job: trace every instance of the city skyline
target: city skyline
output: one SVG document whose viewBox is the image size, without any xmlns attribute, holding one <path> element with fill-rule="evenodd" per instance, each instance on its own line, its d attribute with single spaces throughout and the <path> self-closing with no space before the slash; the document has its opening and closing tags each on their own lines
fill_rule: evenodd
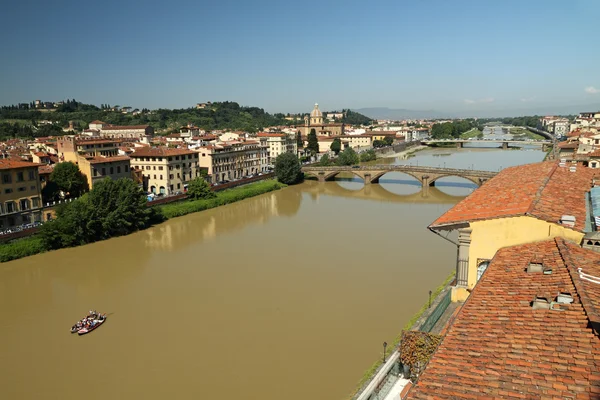
<svg viewBox="0 0 600 400">
<path fill-rule="evenodd" d="M 272 113 L 308 112 L 316 101 L 324 110 L 387 107 L 394 109 L 433 110 L 449 115 L 470 116 L 530 114 L 529 110 L 553 110 L 574 105 L 581 107 L 600 105 L 600 76 L 596 69 L 600 56 L 590 51 L 587 43 L 600 33 L 594 19 L 600 5 L 592 1 L 550 1 L 460 2 L 425 1 L 417 3 L 382 1 L 372 5 L 331 1 L 289 4 L 267 1 L 250 4 L 232 1 L 213 4 L 182 2 L 159 5 L 108 2 L 95 6 L 66 1 L 61 7 L 36 1 L 26 4 L 10 4 L 5 11 L 8 18 L 0 30 L 9 40 L 0 45 L 4 54 L 13 54 L 0 67 L 4 88 L 0 93 L 0 104 L 7 105 L 39 99 L 56 102 L 70 97 L 90 104 L 126 104 L 140 108 L 186 108 L 203 101 L 235 101 L 243 105 L 258 106 Z"/>
</svg>

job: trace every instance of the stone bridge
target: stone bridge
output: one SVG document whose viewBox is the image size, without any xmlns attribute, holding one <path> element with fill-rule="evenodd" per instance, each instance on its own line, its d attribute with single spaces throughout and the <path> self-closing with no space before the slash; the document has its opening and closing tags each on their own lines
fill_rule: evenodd
<svg viewBox="0 0 600 400">
<path fill-rule="evenodd" d="M 436 144 L 456 144 L 456 148 L 462 148 L 466 144 L 501 144 L 502 149 L 508 149 L 510 145 L 521 146 L 542 146 L 542 151 L 547 151 L 553 144 L 551 140 L 532 140 L 532 141 L 508 139 L 491 139 L 430 139 L 421 141 L 422 144 L 430 146 Z"/>
<path fill-rule="evenodd" d="M 316 166 L 308 166 L 302 167 L 302 171 L 307 175 L 312 175 L 317 177 L 320 182 L 330 180 L 340 173 L 343 172 L 351 173 L 361 178 L 365 184 L 378 183 L 380 178 L 388 172 L 400 172 L 411 176 L 420 181 L 423 188 L 434 186 L 435 181 L 444 177 L 460 177 L 468 180 L 480 186 L 486 181 L 496 175 L 496 172 L 465 169 L 440 168 L 423 166 L 401 165 L 370 165 L 368 166 L 330 166 L 326 167 Z"/>
</svg>

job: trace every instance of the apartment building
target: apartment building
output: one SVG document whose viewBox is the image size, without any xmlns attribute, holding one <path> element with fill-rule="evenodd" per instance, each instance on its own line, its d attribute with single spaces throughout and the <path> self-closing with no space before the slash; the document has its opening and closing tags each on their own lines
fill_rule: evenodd
<svg viewBox="0 0 600 400">
<path fill-rule="evenodd" d="M 207 168 L 211 183 L 215 183 L 237 179 L 252 175 L 257 173 L 266 171 L 266 165 L 263 164 L 265 159 L 266 147 L 259 141 L 248 140 L 244 141 L 239 141 L 221 142 L 213 145 L 205 146 L 198 148 L 199 158 L 201 167 Z"/>
<path fill-rule="evenodd" d="M 4 229 L 29 223 L 41 221 L 41 206 L 40 181 L 38 173 L 39 164 L 21 161 L 6 159 L 0 159 L 1 188 L 0 195 L 0 229 Z"/>
<path fill-rule="evenodd" d="M 89 124 L 89 128 L 85 133 L 94 133 L 99 136 L 104 138 L 121 139 L 126 139 L 145 140 L 153 136 L 154 130 L 150 125 L 138 125 L 124 126 L 112 125 L 96 119 Z"/>
<path fill-rule="evenodd" d="M 130 154 L 131 162 L 131 167 L 136 171 L 141 172 L 143 185 L 143 189 L 149 193 L 164 195 L 173 194 L 177 192 L 184 192 L 187 188 L 188 181 L 200 176 L 199 153 L 190 149 L 179 149 L 163 147 L 146 147 L 144 148 L 137 148 L 134 152 Z"/>
<path fill-rule="evenodd" d="M 279 133 L 267 133 L 263 132 L 257 134 L 257 138 L 266 138 L 268 147 L 268 163 L 273 166 L 276 158 L 281 154 L 287 152 L 297 155 L 297 143 L 295 135 L 291 134 Z"/>
<path fill-rule="evenodd" d="M 76 163 L 81 171 L 86 177 L 88 181 L 89 188 L 92 189 L 95 183 L 102 179 L 109 177 L 115 180 L 121 178 L 126 178 L 131 179 L 131 171 L 130 158 L 119 154 L 119 149 L 120 141 L 111 139 L 89 139 L 79 138 L 72 136 L 65 136 L 57 140 L 58 153 L 61 161 L 70 161 Z"/>
</svg>

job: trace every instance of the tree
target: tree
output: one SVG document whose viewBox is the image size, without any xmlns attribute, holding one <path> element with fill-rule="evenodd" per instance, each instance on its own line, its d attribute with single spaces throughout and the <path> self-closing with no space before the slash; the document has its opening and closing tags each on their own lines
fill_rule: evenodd
<svg viewBox="0 0 600 400">
<path fill-rule="evenodd" d="M 387 135 L 384 139 L 384 142 L 386 146 L 391 146 L 393 143 L 393 138 L 388 136 Z"/>
<path fill-rule="evenodd" d="M 70 197 L 72 198 L 80 196 L 89 189 L 87 179 L 73 162 L 62 162 L 55 165 L 54 169 L 50 176 L 50 181 L 54 182 L 58 187 L 58 189 L 64 193 L 66 197 Z"/>
<path fill-rule="evenodd" d="M 302 149 L 304 147 L 304 143 L 300 132 L 297 132 L 296 137 L 297 142 L 297 146 L 298 150 Z"/>
<path fill-rule="evenodd" d="M 340 154 L 337 159 L 337 164 L 341 166 L 345 166 L 354 165 L 358 164 L 360 160 L 358 155 L 350 146 L 340 153 Z"/>
<path fill-rule="evenodd" d="M 327 154 L 326 154 L 322 156 L 319 162 L 319 165 L 322 166 L 329 166 L 332 164 L 331 160 Z"/>
<path fill-rule="evenodd" d="M 216 195 L 211 189 L 209 185 L 205 179 L 201 177 L 197 177 L 188 183 L 188 189 L 187 193 L 190 198 L 195 200 L 200 199 L 208 199 L 216 197 Z"/>
<path fill-rule="evenodd" d="M 285 184 L 293 184 L 299 182 L 302 178 L 301 168 L 300 163 L 296 155 L 287 152 L 281 154 L 276 158 L 275 163 L 275 172 L 277 179 L 281 182 Z"/>
<path fill-rule="evenodd" d="M 361 162 L 365 162 L 372 161 L 376 159 L 376 154 L 374 150 L 372 149 L 362 153 L 360 156 L 360 160 Z"/>
<path fill-rule="evenodd" d="M 341 150 L 341 142 L 339 138 L 335 138 L 332 143 L 330 147 L 330 148 L 335 154 L 337 156 Z"/>
<path fill-rule="evenodd" d="M 376 148 L 384 147 L 385 146 L 385 142 L 381 140 L 374 140 L 373 143 L 373 147 Z"/>
<path fill-rule="evenodd" d="M 318 154 L 319 152 L 319 146 L 317 137 L 315 129 L 313 128 L 308 135 L 308 143 L 307 148 L 310 152 L 314 154 Z"/>
</svg>

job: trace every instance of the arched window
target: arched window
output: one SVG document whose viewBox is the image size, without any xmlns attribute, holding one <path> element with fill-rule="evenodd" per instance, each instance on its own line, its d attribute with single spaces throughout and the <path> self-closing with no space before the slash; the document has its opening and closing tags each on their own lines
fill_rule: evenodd
<svg viewBox="0 0 600 400">
<path fill-rule="evenodd" d="M 489 260 L 486 260 L 479 263 L 477 269 L 477 281 L 479 281 L 481 277 L 489 265 Z"/>
</svg>

